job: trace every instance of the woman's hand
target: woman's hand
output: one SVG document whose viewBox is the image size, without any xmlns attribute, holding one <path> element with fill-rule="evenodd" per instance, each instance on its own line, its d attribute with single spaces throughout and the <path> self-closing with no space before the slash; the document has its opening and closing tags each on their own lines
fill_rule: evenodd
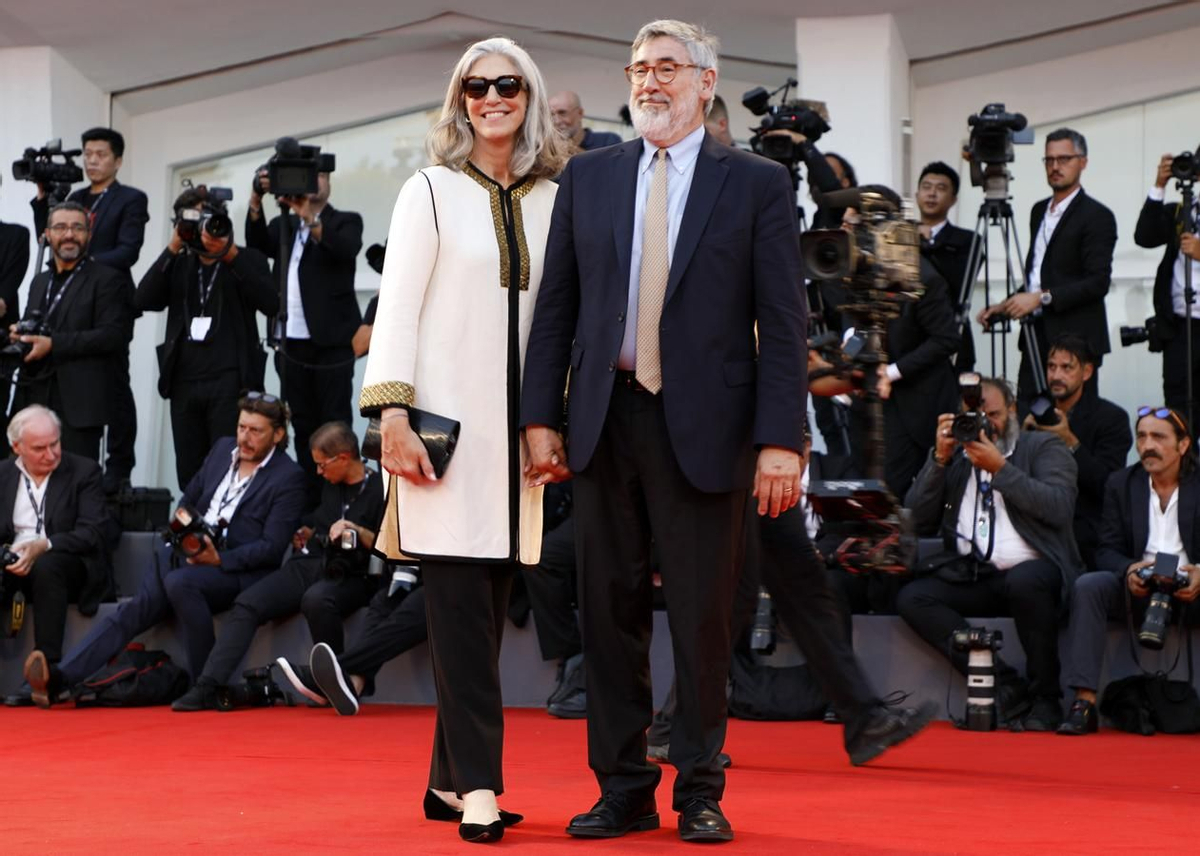
<svg viewBox="0 0 1200 856">
<path fill-rule="evenodd" d="M 437 481 L 433 466 L 423 442 L 410 426 L 407 411 L 401 408 L 386 408 L 381 417 L 381 434 L 382 446 L 381 463 L 386 471 L 416 484 L 423 484 Z"/>
</svg>

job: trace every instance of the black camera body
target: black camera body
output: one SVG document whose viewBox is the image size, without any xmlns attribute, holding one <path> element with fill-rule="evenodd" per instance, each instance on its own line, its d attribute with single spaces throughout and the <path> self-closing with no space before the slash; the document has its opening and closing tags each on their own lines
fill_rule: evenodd
<svg viewBox="0 0 1200 856">
<path fill-rule="evenodd" d="M 320 146 L 301 144 L 293 137 L 281 137 L 275 143 L 275 153 L 259 170 L 266 169 L 270 187 L 269 192 L 276 196 L 303 196 L 318 192 L 318 175 L 323 172 L 330 173 L 336 169 L 336 157 L 330 153 L 321 153 Z M 256 174 L 253 187 L 256 194 L 261 196 L 266 192 Z"/>
<path fill-rule="evenodd" d="M 752 133 L 750 140 L 752 149 L 755 153 L 792 168 L 802 160 L 802 152 L 789 136 L 783 135 L 767 135 L 768 131 L 787 130 L 801 134 L 811 143 L 818 141 L 822 135 L 830 130 L 827 107 L 823 102 L 800 99 L 787 99 L 787 91 L 796 85 L 795 79 L 789 78 L 782 87 L 783 95 L 778 104 L 770 104 L 771 94 L 763 87 L 756 87 L 743 94 L 742 103 L 753 115 L 762 117 L 758 126 L 751 129 Z"/>
<path fill-rule="evenodd" d="M 291 707 L 293 703 L 291 697 L 281 690 L 271 676 L 271 666 L 248 669 L 243 672 L 244 684 L 218 687 L 215 692 L 216 708 L 223 712 L 228 712 L 241 708 L 273 706 L 281 702 Z"/>
<path fill-rule="evenodd" d="M 1171 166 L 1171 174 L 1177 181 L 1192 183 L 1200 179 L 1200 156 L 1190 151 L 1184 151 L 1174 157 Z"/>
<path fill-rule="evenodd" d="M 1061 417 L 1055 405 L 1053 398 L 1046 394 L 1039 394 L 1032 399 L 1029 410 L 1037 425 L 1048 427 L 1059 424 Z"/>
<path fill-rule="evenodd" d="M 1147 343 L 1149 351 L 1153 353 L 1159 353 L 1163 351 L 1166 338 L 1159 323 L 1157 317 L 1151 316 L 1145 320 L 1144 325 L 1140 327 L 1130 326 L 1121 326 L 1119 330 L 1122 347 L 1128 347 L 1142 343 Z"/>
<path fill-rule="evenodd" d="M 993 433 L 991 424 L 982 410 L 982 379 L 978 373 L 968 372 L 959 375 L 959 389 L 964 409 L 954 416 L 952 424 L 952 437 L 961 444 L 978 441 L 981 430 L 990 437 Z"/>
<path fill-rule="evenodd" d="M 218 551 L 223 546 L 224 538 L 223 533 L 227 524 L 224 520 L 219 521 L 218 526 L 214 527 L 192 508 L 181 505 L 169 521 L 167 528 L 161 531 L 164 542 L 170 545 L 175 552 L 185 558 L 190 559 L 202 553 L 207 548 L 203 538 L 207 537 Z"/>
<path fill-rule="evenodd" d="M 83 181 L 84 171 L 73 159 L 83 154 L 81 149 L 63 150 L 60 138 L 48 142 L 41 149 L 26 148 L 21 159 L 14 161 L 12 167 L 13 178 L 18 181 L 28 181 L 43 185 L 51 199 L 52 203 L 64 200 L 70 192 L 70 185 Z"/>
<path fill-rule="evenodd" d="M 358 531 L 346 527 L 337 538 L 330 538 L 326 535 L 314 535 L 313 539 L 323 547 L 326 574 L 338 578 L 364 574 L 368 556 L 364 550 L 359 550 Z"/>
<path fill-rule="evenodd" d="M 965 718 L 959 725 L 967 730 L 982 731 L 991 731 L 996 729 L 998 721 L 995 660 L 1003 642 L 1002 632 L 998 630 L 990 631 L 984 627 L 971 626 L 953 632 L 951 642 L 953 649 L 958 652 L 967 654 L 967 693 Z"/>
<path fill-rule="evenodd" d="M 0 546 L 0 568 L 5 568 L 19 561 L 21 557 L 13 550 L 11 544 L 4 544 Z"/>
<path fill-rule="evenodd" d="M 1164 646 L 1172 615 L 1172 600 L 1175 592 L 1189 584 L 1189 574 L 1179 567 L 1179 556 L 1160 552 L 1156 554 L 1154 565 L 1140 569 L 1137 573 L 1138 577 L 1151 592 L 1150 602 L 1138 634 L 1138 641 L 1144 647 L 1154 650 L 1161 650 Z"/>
<path fill-rule="evenodd" d="M 227 203 L 233 199 L 233 192 L 229 187 L 205 187 L 207 195 L 200 208 L 181 208 L 176 211 L 175 226 L 180 237 L 188 247 L 198 252 L 206 252 L 202 240 L 202 233 L 206 232 L 210 237 L 221 240 L 231 239 L 233 227 L 232 221 L 227 212 Z"/>
<path fill-rule="evenodd" d="M 989 103 L 977 114 L 967 117 L 971 133 L 963 155 L 970 163 L 970 178 L 973 186 L 986 188 L 989 199 L 1001 195 L 1007 198 L 1009 175 L 1006 166 L 1015 160 L 1014 144 L 1031 144 L 1033 140 L 1033 131 L 1027 127 L 1027 119 L 1022 113 L 1009 113 L 1003 103 Z"/>
<path fill-rule="evenodd" d="M 985 651 L 995 652 L 1001 650 L 1003 643 L 1003 635 L 1001 630 L 989 630 L 984 627 L 971 626 L 967 628 L 954 631 L 952 635 L 952 645 L 955 650 L 960 652 Z"/>
<path fill-rule="evenodd" d="M 15 335 L 50 336 L 52 331 L 45 322 L 43 312 L 39 309 L 31 309 L 26 317 L 15 324 Z M 12 341 L 0 349 L 0 367 L 9 370 L 20 366 L 24 361 L 25 356 L 32 350 L 32 343 L 20 341 Z"/>
</svg>

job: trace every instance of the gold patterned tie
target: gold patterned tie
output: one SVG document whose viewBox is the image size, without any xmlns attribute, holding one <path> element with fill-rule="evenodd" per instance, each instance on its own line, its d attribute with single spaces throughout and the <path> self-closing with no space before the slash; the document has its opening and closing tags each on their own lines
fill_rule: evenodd
<svg viewBox="0 0 1200 856">
<path fill-rule="evenodd" d="M 669 277 L 669 264 L 667 185 L 668 177 L 667 150 L 660 148 L 657 153 L 657 161 L 643 220 L 643 242 L 639 278 L 638 313 L 636 336 L 636 363 L 635 377 L 640 384 L 653 393 L 658 393 L 662 386 L 659 332 L 661 315 Z"/>
</svg>

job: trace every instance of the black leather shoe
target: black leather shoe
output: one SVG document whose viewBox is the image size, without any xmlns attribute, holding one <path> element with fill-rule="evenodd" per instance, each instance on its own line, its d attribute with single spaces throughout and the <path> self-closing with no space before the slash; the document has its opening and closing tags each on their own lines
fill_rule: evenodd
<svg viewBox="0 0 1200 856">
<path fill-rule="evenodd" d="M 20 707 L 33 706 L 32 689 L 26 684 L 19 688 L 17 692 L 13 694 L 5 696 L 3 702 L 5 706 L 14 707 Z"/>
<path fill-rule="evenodd" d="M 1057 734 L 1071 736 L 1079 736 L 1098 732 L 1098 713 L 1094 702 L 1076 697 L 1066 718 L 1057 728 Z"/>
<path fill-rule="evenodd" d="M 216 685 L 205 682 L 194 684 L 186 693 L 171 704 L 172 712 L 196 712 L 217 709 Z"/>
<path fill-rule="evenodd" d="M 1022 723 L 1026 731 L 1043 732 L 1055 732 L 1063 721 L 1060 702 L 1056 699 L 1040 698 L 1034 701 L 1031 712 L 1025 717 Z"/>
<path fill-rule="evenodd" d="M 547 711 L 552 716 L 565 719 L 585 719 L 587 715 L 586 692 L 581 686 L 570 690 L 566 693 L 548 704 Z"/>
<path fill-rule="evenodd" d="M 504 830 L 503 820 L 497 820 L 485 825 L 481 824 L 463 823 L 459 824 L 459 834 L 464 841 L 472 843 L 487 843 L 498 842 L 503 838 Z"/>
<path fill-rule="evenodd" d="M 1012 723 L 1019 723 L 1026 714 L 1031 710 L 1032 704 L 1027 684 L 1014 669 L 1002 663 L 996 672 L 996 694 L 997 716 L 1001 726 Z"/>
<path fill-rule="evenodd" d="M 864 729 L 847 749 L 852 764 L 857 766 L 867 763 L 888 749 L 912 737 L 924 728 L 935 717 L 938 707 L 935 702 L 927 702 L 915 709 L 899 709 L 877 708 Z"/>
<path fill-rule="evenodd" d="M 824 724 L 834 725 L 841 724 L 842 720 L 832 705 L 828 705 L 824 713 L 823 718 Z"/>
<path fill-rule="evenodd" d="M 620 837 L 631 831 L 647 831 L 659 828 L 660 822 L 653 796 L 637 799 L 623 793 L 610 791 L 605 793 L 590 811 L 574 816 L 565 830 L 568 834 L 579 837 L 602 838 Z"/>
<path fill-rule="evenodd" d="M 461 823 L 463 816 L 463 812 L 452 807 L 427 788 L 423 802 L 423 809 L 426 820 Z M 525 817 L 520 814 L 507 812 L 502 809 L 498 810 L 500 820 L 505 827 L 513 826 L 521 822 Z"/>
<path fill-rule="evenodd" d="M 683 805 L 678 818 L 678 828 L 680 837 L 683 841 L 696 842 L 720 842 L 733 840 L 734 836 L 732 827 L 721 811 L 718 801 L 701 797 L 693 797 Z"/>
</svg>

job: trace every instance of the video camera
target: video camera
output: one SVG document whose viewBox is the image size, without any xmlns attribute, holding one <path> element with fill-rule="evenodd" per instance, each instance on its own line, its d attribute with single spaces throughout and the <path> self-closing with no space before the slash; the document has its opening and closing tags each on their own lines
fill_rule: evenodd
<svg viewBox="0 0 1200 856">
<path fill-rule="evenodd" d="M 22 158 L 13 162 L 12 169 L 13 178 L 18 181 L 28 181 L 43 185 L 53 205 L 62 201 L 69 195 L 71 185 L 83 180 L 84 172 L 73 160 L 82 154 L 82 149 L 63 150 L 61 139 L 49 140 L 41 149 L 26 148 Z"/>
<path fill-rule="evenodd" d="M 1187 586 L 1190 580 L 1188 573 L 1179 567 L 1179 555 L 1158 552 L 1152 566 L 1141 568 L 1137 573 L 1139 580 L 1153 592 L 1138 634 L 1138 641 L 1144 647 L 1154 650 L 1160 650 L 1164 647 L 1167 631 L 1171 621 L 1172 599 L 1176 591 Z"/>
<path fill-rule="evenodd" d="M 32 343 L 17 340 L 11 342 L 0 349 L 0 367 L 5 371 L 9 371 L 23 364 L 25 356 L 32 350 Z M 45 322 L 42 310 L 38 309 L 30 309 L 26 317 L 15 324 L 15 335 L 50 336 L 52 331 Z"/>
<path fill-rule="evenodd" d="M 205 536 L 209 539 L 217 550 L 222 548 L 224 540 L 223 533 L 227 525 L 227 521 L 221 520 L 215 528 L 191 507 L 181 505 L 176 510 L 165 529 L 160 533 L 165 543 L 169 544 L 176 553 L 186 559 L 193 558 L 206 550 Z"/>
<path fill-rule="evenodd" d="M 751 130 L 750 144 L 755 153 L 780 163 L 793 170 L 802 158 L 800 150 L 788 135 L 768 135 L 768 131 L 787 130 L 801 134 L 811 143 L 815 143 L 822 135 L 830 130 L 828 109 L 824 102 L 800 99 L 787 100 L 788 90 L 797 85 L 797 80 L 789 77 L 783 86 L 770 93 L 762 86 L 746 91 L 742 99 L 743 106 L 754 115 L 762 117 L 760 124 Z M 771 96 L 782 92 L 779 104 L 770 104 Z"/>
<path fill-rule="evenodd" d="M 328 153 L 322 154 L 319 146 L 302 144 L 292 137 L 281 137 L 276 142 L 274 155 L 256 171 L 253 186 L 255 194 L 261 197 L 268 191 L 278 197 L 303 196 L 318 192 L 318 174 L 334 172 L 336 164 L 335 155 Z M 257 173 L 264 170 L 268 171 L 269 191 L 262 186 Z"/>
<path fill-rule="evenodd" d="M 200 208 L 185 207 L 176 210 L 174 223 L 179 236 L 190 249 L 201 255 L 209 255 L 202 241 L 202 233 L 207 233 L 210 237 L 228 242 L 232 241 L 233 223 L 227 212 L 227 203 L 233 199 L 233 190 L 225 187 L 208 187 L 201 185 L 196 189 L 206 193 Z"/>
<path fill-rule="evenodd" d="M 972 186 L 985 188 L 985 197 L 989 199 L 1008 199 L 1008 182 L 1012 179 L 1006 165 L 1015 161 L 1014 144 L 1033 144 L 1033 130 L 1027 127 L 1027 119 L 1022 113 L 1008 113 L 1003 103 L 989 103 L 980 112 L 967 118 L 970 134 L 963 156 L 970 162 L 970 175 Z"/>
</svg>

